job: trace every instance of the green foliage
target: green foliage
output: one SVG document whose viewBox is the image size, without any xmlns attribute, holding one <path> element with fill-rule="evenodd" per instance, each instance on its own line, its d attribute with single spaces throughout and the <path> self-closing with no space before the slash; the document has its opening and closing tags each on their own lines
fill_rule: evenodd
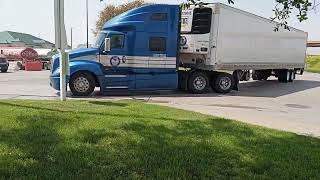
<svg viewBox="0 0 320 180">
<path fill-rule="evenodd" d="M 306 62 L 307 62 L 307 66 L 306 70 L 310 72 L 319 73 L 320 73 L 320 56 L 308 56 Z"/>
<path fill-rule="evenodd" d="M 307 17 L 309 9 L 312 7 L 312 2 L 311 4 L 310 0 L 276 0 L 277 4 L 278 3 L 274 10 L 275 16 L 271 19 L 274 20 L 280 21 L 274 31 L 278 31 L 279 29 L 279 27 L 283 27 L 286 29 L 290 30 L 288 26 L 288 24 L 287 20 L 290 16 L 291 15 L 293 10 L 297 10 L 298 12 L 297 17 L 300 22 L 304 21 L 308 19 L 308 17 Z"/>
<path fill-rule="evenodd" d="M 320 143 L 319 139 L 287 133 L 191 112 L 136 102 L 124 102 L 74 101 L 63 102 L 55 101 L 0 101 L 0 179 L 320 179 Z"/>
<path fill-rule="evenodd" d="M 97 35 L 102 28 L 105 23 L 112 18 L 134 8 L 142 6 L 146 4 L 148 4 L 143 0 L 135 0 L 121 5 L 119 6 L 109 5 L 104 8 L 100 13 L 98 21 L 96 23 L 96 27 L 94 31 L 94 34 Z"/>
<path fill-rule="evenodd" d="M 300 22 L 304 21 L 308 19 L 308 13 L 311 9 L 315 9 L 320 3 L 316 3 L 318 0 L 275 0 L 277 4 L 274 10 L 274 17 L 270 18 L 274 21 L 276 20 L 278 23 L 276 27 L 275 26 L 275 31 L 278 31 L 281 26 L 285 29 L 290 30 L 288 24 L 287 20 L 294 11 L 298 12 L 296 15 Z M 99 18 L 96 23 L 96 27 L 94 31 L 93 31 L 96 36 L 105 23 L 112 18 L 122 13 L 134 8 L 147 4 L 144 0 L 135 0 L 119 6 L 110 5 L 106 6 L 103 11 L 100 12 Z M 191 5 L 202 6 L 208 5 L 209 3 L 204 2 L 204 0 L 186 0 L 186 2 L 181 4 L 182 8 L 187 8 Z M 226 0 L 226 2 L 230 4 L 234 4 L 236 0 Z"/>
<path fill-rule="evenodd" d="M 294 10 L 298 12 L 296 16 L 300 22 L 304 21 L 308 19 L 308 14 L 309 10 L 314 9 L 318 6 L 320 5 L 320 3 L 316 4 L 316 0 L 274 0 L 278 3 L 277 4 L 274 10 L 274 17 L 270 18 L 274 21 L 276 20 L 278 23 L 276 27 L 275 26 L 275 31 L 278 31 L 281 26 L 285 29 L 290 30 L 287 21 Z M 182 7 L 187 8 L 191 5 L 201 6 L 206 5 L 209 3 L 204 3 L 203 0 L 187 0 L 187 2 L 182 4 Z M 234 4 L 235 0 L 228 0 L 226 1 L 230 4 Z"/>
</svg>

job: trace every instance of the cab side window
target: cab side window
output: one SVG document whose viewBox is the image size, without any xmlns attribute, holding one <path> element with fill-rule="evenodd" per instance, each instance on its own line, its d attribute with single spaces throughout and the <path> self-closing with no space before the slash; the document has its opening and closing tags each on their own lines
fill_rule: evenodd
<svg viewBox="0 0 320 180">
<path fill-rule="evenodd" d="M 167 13 L 156 13 L 151 15 L 151 20 L 158 21 L 167 21 Z"/>
<path fill-rule="evenodd" d="M 124 35 L 113 35 L 110 37 L 111 43 L 111 49 L 120 49 L 124 47 Z"/>
<path fill-rule="evenodd" d="M 149 40 L 149 50 L 151 51 L 155 51 L 162 52 L 166 51 L 166 38 L 162 37 L 151 37 Z"/>
</svg>

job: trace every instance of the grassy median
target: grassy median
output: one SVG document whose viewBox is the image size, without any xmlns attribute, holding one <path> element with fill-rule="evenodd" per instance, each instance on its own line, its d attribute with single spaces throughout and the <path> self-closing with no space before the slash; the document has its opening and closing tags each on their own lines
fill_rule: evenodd
<svg viewBox="0 0 320 180">
<path fill-rule="evenodd" d="M 308 56 L 307 59 L 307 68 L 306 70 L 310 72 L 319 73 L 320 73 L 320 56 Z"/>
<path fill-rule="evenodd" d="M 63 103 L 56 101 L 0 101 L 0 179 L 114 179 L 118 178 L 129 179 L 203 179 L 207 178 L 228 179 L 320 179 L 320 139 L 301 136 L 295 134 L 278 131 L 196 113 L 137 102 L 108 102 L 86 101 L 71 101 Z"/>
</svg>

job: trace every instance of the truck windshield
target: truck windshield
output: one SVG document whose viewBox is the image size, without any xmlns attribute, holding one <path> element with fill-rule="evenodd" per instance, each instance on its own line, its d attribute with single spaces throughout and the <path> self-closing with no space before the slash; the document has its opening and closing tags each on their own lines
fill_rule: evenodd
<svg viewBox="0 0 320 180">
<path fill-rule="evenodd" d="M 104 41 L 107 35 L 106 33 L 99 33 L 97 37 L 96 41 L 94 45 L 95 48 L 100 48 L 100 47 Z"/>
</svg>

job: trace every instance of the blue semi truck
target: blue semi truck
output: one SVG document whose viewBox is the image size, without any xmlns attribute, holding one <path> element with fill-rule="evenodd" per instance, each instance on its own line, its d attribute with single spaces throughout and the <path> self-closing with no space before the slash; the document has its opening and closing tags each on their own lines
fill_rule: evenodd
<svg viewBox="0 0 320 180">
<path fill-rule="evenodd" d="M 197 94 L 206 92 L 211 89 L 219 93 L 227 93 L 236 88 L 240 80 L 247 80 L 252 76 L 257 80 L 265 80 L 272 75 L 277 76 L 280 82 L 292 82 L 295 78 L 295 74 L 299 71 L 303 73 L 305 53 L 306 33 L 295 29 L 277 33 L 272 32 L 275 24 L 265 19 L 237 9 L 218 3 L 205 7 L 193 7 L 183 10 L 177 5 L 148 5 L 131 10 L 113 18 L 105 24 L 97 37 L 97 41 L 92 48 L 74 50 L 69 53 L 70 64 L 70 74 L 67 81 L 73 94 L 77 96 L 88 96 L 99 86 L 101 93 L 106 95 L 110 92 L 142 90 L 186 90 Z M 55 55 L 53 59 L 50 80 L 52 87 L 59 91 L 60 83 L 59 55 Z M 295 51 L 286 55 L 284 50 L 294 49 Z M 295 44 L 289 42 L 287 36 L 293 37 Z M 249 30 L 254 36 L 243 33 Z M 272 38 L 277 39 L 276 43 L 272 45 Z M 270 43 L 273 48 L 264 48 Z M 259 33 L 266 38 L 261 40 Z M 257 25 L 252 25 L 252 21 L 256 21 Z M 231 24 L 237 26 L 230 29 Z"/>
</svg>

